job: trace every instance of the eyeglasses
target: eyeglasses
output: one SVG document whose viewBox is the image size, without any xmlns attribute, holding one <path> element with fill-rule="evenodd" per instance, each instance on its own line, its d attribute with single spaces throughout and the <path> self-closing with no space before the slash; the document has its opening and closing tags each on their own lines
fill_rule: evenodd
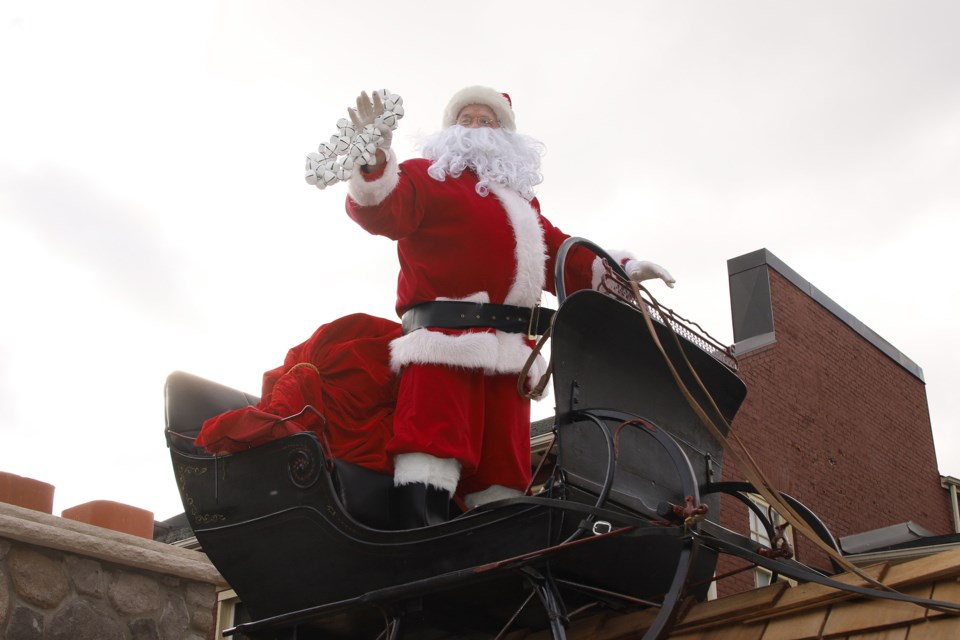
<svg viewBox="0 0 960 640">
<path fill-rule="evenodd" d="M 478 127 L 499 127 L 499 121 L 495 118 L 491 118 L 487 116 L 482 116 L 476 117 L 468 115 L 464 115 L 457 119 L 457 125 L 465 127 L 472 127 L 475 122 Z"/>
</svg>

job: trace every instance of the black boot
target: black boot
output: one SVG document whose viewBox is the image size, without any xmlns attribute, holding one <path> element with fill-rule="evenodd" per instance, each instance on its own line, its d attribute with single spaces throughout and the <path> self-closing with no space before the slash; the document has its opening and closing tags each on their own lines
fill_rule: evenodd
<svg viewBox="0 0 960 640">
<path fill-rule="evenodd" d="M 392 507 L 394 525 L 399 529 L 410 529 L 439 524 L 445 522 L 449 519 L 449 510 L 450 494 L 445 490 L 421 483 L 412 483 L 394 487 L 394 495 Z"/>
</svg>

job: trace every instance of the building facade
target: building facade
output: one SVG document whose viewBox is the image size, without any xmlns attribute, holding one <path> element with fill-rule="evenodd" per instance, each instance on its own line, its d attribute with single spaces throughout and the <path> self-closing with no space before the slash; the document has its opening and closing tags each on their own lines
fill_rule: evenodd
<svg viewBox="0 0 960 640">
<path fill-rule="evenodd" d="M 943 487 L 937 465 L 922 369 L 765 249 L 728 260 L 732 318 L 739 373 L 748 388 L 748 395 L 732 425 L 774 486 L 800 500 L 819 516 L 837 538 L 909 521 L 939 536 L 952 533 L 950 494 Z M 722 525 L 747 534 L 750 519 L 746 509 L 734 500 L 724 500 Z M 800 539 L 796 546 L 797 558 L 803 562 L 826 564 L 826 558 L 809 543 Z M 755 587 L 751 574 L 743 574 L 720 586 L 720 592 Z M 723 468 L 724 481 L 743 477 L 730 464 Z M 734 570 L 728 562 L 718 570 Z"/>
</svg>

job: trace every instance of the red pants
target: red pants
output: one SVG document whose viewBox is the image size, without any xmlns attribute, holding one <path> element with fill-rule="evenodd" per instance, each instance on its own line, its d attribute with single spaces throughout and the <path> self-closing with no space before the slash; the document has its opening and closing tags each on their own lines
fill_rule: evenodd
<svg viewBox="0 0 960 640">
<path fill-rule="evenodd" d="M 454 458 L 463 466 L 457 492 L 461 496 L 485 489 L 494 484 L 525 491 L 531 477 L 529 400 L 517 394 L 517 374 L 485 375 L 481 371 L 438 365 L 415 364 L 406 366 L 402 374 L 393 426 L 394 435 L 387 445 L 387 454 L 424 453 L 440 458 Z"/>
</svg>

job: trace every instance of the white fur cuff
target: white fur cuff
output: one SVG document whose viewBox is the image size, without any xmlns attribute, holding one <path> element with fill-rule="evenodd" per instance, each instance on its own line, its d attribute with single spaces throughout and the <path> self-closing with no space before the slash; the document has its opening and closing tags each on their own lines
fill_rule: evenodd
<svg viewBox="0 0 960 640">
<path fill-rule="evenodd" d="M 387 162 L 382 176 L 372 181 L 365 180 L 361 175 L 355 175 L 348 181 L 348 192 L 350 196 L 358 205 L 367 207 L 380 204 L 396 187 L 399 181 L 399 171 L 398 162 L 394 152 L 391 148 L 387 154 Z"/>
<path fill-rule="evenodd" d="M 592 267 L 592 281 L 591 285 L 594 290 L 598 289 L 605 272 L 601 258 L 597 257 L 593 262 Z M 621 267 L 624 260 L 634 259 L 634 255 L 630 252 L 617 250 L 612 250 L 606 249 L 607 252 Z"/>
<path fill-rule="evenodd" d="M 453 496 L 459 480 L 461 465 L 458 461 L 452 458 L 440 458 L 424 453 L 407 453 L 394 456 L 394 486 L 400 486 L 413 483 L 420 483 L 433 486 L 446 491 Z"/>
<path fill-rule="evenodd" d="M 521 491 L 500 485 L 493 485 L 482 491 L 469 494 L 463 498 L 468 509 L 472 509 L 484 504 L 498 500 L 519 497 L 523 495 Z"/>
</svg>

